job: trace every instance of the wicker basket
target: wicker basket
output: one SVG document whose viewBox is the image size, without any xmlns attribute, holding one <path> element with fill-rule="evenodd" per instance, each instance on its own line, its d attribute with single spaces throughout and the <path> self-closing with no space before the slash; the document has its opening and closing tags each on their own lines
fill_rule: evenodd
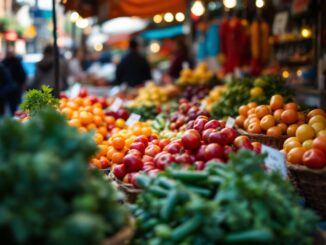
<svg viewBox="0 0 326 245">
<path fill-rule="evenodd" d="M 117 185 L 118 189 L 125 193 L 126 197 L 126 201 L 130 203 L 134 203 L 135 202 L 138 195 L 143 190 L 135 188 L 133 185 L 129 184 L 127 184 L 118 179 L 114 176 L 113 172 L 110 172 L 109 177 L 111 180 L 112 181 Z"/>
<path fill-rule="evenodd" d="M 283 136 L 283 135 L 279 137 L 268 136 L 263 134 L 253 134 L 249 133 L 242 129 L 237 129 L 238 133 L 241 135 L 247 136 L 252 142 L 259 142 L 263 144 L 280 150 L 281 149 L 283 148 L 283 145 L 284 141 L 289 137 L 287 136 Z"/>
<path fill-rule="evenodd" d="M 326 217 L 326 168 L 322 170 L 313 170 L 301 165 L 295 165 L 287 162 L 287 166 L 289 179 L 296 188 L 301 196 L 305 199 L 305 203 L 307 207 L 314 209 L 321 217 Z"/>
<path fill-rule="evenodd" d="M 121 229 L 118 233 L 111 237 L 104 240 L 102 244 L 100 245 L 124 245 L 129 244 L 134 235 L 135 231 L 135 222 L 134 218 L 131 217 L 130 216 L 128 225 Z"/>
</svg>

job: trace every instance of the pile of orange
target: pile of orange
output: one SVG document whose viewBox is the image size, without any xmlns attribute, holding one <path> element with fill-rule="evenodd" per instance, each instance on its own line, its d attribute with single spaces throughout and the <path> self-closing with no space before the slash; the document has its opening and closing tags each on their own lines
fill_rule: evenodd
<svg viewBox="0 0 326 245">
<path fill-rule="evenodd" d="M 96 156 L 91 160 L 91 164 L 95 166 L 100 169 L 107 167 L 110 167 L 116 164 L 121 164 L 125 155 L 128 151 L 131 144 L 133 143 L 137 136 L 144 136 L 149 137 L 154 135 L 151 128 L 148 123 L 142 122 L 137 122 L 131 127 L 125 129 L 119 130 L 115 130 L 111 137 L 107 141 L 101 142 L 103 143 L 98 145 L 100 149 Z"/>
<path fill-rule="evenodd" d="M 241 128 L 245 129 L 248 133 L 257 134 L 265 134 L 269 136 L 278 137 L 282 135 L 286 135 L 290 137 L 295 135 L 297 129 L 300 125 L 305 123 L 305 113 L 298 111 L 298 107 L 297 103 L 293 102 L 285 104 L 284 99 L 281 95 L 274 95 L 271 99 L 269 105 L 257 105 L 254 101 L 246 105 L 242 105 L 239 109 L 239 115 L 236 119 L 236 125 Z"/>
</svg>

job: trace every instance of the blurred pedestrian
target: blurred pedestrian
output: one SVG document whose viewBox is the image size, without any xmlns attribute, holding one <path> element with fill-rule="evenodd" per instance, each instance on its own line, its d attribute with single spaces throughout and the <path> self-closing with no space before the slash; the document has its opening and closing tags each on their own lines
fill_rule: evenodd
<svg viewBox="0 0 326 245">
<path fill-rule="evenodd" d="M 179 78 L 181 70 L 183 69 L 183 65 L 184 63 L 188 63 L 188 67 L 192 67 L 192 62 L 189 55 L 188 49 L 184 41 L 182 40 L 177 40 L 174 46 L 173 51 L 173 56 L 171 62 L 170 67 L 168 71 L 168 75 L 172 78 L 175 79 Z"/>
<path fill-rule="evenodd" d="M 116 82 L 119 84 L 125 83 L 129 86 L 134 87 L 143 84 L 147 80 L 151 80 L 151 71 L 150 66 L 148 62 L 145 57 L 140 54 L 139 50 L 139 45 L 135 39 L 131 39 L 129 43 L 129 50 L 125 57 L 123 57 L 121 61 L 118 65 L 116 71 Z"/>
<path fill-rule="evenodd" d="M 11 79 L 10 73 L 6 67 L 1 63 L 0 64 L 0 114 L 1 116 L 4 115 L 5 111 L 5 107 L 7 99 L 9 95 L 13 90 L 14 87 L 12 77 Z"/>
<path fill-rule="evenodd" d="M 26 77 L 27 79 L 26 73 L 22 65 L 22 63 L 21 58 L 17 57 L 15 53 L 12 49 L 8 49 L 6 55 L 5 59 L 3 61 L 4 66 L 7 68 L 10 73 L 12 80 L 11 92 L 8 94 L 6 102 L 9 104 L 9 109 L 10 107 L 11 114 L 14 114 L 22 100 L 22 95 L 26 85 Z"/>
<path fill-rule="evenodd" d="M 55 87 L 55 62 L 54 53 L 55 53 L 54 49 L 52 45 L 49 45 L 44 48 L 43 54 L 43 58 L 42 59 L 37 65 L 35 77 L 35 87 L 39 88 L 42 86 L 40 85 L 45 85 L 49 86 L 53 88 Z M 63 57 L 60 57 L 59 64 L 59 89 L 62 90 L 66 89 L 69 69 L 66 61 L 61 58 Z"/>
<path fill-rule="evenodd" d="M 85 78 L 85 74 L 82 67 L 81 62 L 81 52 L 78 48 L 73 51 L 73 55 L 68 64 L 69 68 L 69 76 L 68 81 L 70 85 L 74 83 L 83 81 Z"/>
</svg>

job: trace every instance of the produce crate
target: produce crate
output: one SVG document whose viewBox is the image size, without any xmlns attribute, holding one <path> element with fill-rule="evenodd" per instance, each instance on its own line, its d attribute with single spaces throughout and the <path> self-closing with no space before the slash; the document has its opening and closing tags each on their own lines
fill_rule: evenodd
<svg viewBox="0 0 326 245">
<path fill-rule="evenodd" d="M 129 184 L 127 184 L 118 179 L 114 176 L 113 172 L 110 172 L 109 177 L 110 180 L 114 182 L 117 186 L 119 190 L 121 190 L 126 196 L 126 201 L 130 203 L 134 203 L 136 201 L 137 195 L 143 190 L 135 188 L 133 185 Z"/>
<path fill-rule="evenodd" d="M 129 244 L 133 237 L 135 232 L 135 222 L 134 218 L 130 217 L 129 220 L 128 225 L 122 228 L 118 233 L 111 237 L 106 239 L 101 245 L 125 245 Z"/>
<path fill-rule="evenodd" d="M 287 163 L 287 166 L 289 179 L 298 191 L 301 196 L 305 199 L 305 203 L 307 207 L 314 209 L 321 217 L 326 217 L 326 169 L 320 170 L 316 170 L 310 169 L 304 166 L 291 164 L 292 163 Z"/>
<path fill-rule="evenodd" d="M 237 129 L 238 133 L 241 135 L 247 136 L 252 142 L 259 142 L 265 145 L 275 148 L 279 150 L 283 148 L 283 144 L 284 142 L 288 137 L 289 136 L 285 136 L 275 137 L 269 136 L 262 134 L 253 134 L 249 133 L 242 129 Z"/>
</svg>

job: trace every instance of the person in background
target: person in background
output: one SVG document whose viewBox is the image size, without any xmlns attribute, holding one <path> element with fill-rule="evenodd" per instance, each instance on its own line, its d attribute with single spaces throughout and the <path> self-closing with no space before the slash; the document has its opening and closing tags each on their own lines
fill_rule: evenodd
<svg viewBox="0 0 326 245">
<path fill-rule="evenodd" d="M 0 116 L 3 116 L 5 112 L 5 107 L 7 99 L 9 95 L 13 90 L 14 86 L 13 85 L 13 80 L 10 75 L 10 73 L 6 67 L 1 63 L 0 64 Z"/>
<path fill-rule="evenodd" d="M 22 63 L 21 58 L 17 57 L 15 53 L 12 49 L 8 49 L 5 59 L 3 61 L 4 66 L 7 68 L 11 76 L 12 80 L 12 87 L 11 91 L 8 95 L 6 101 L 9 106 L 11 114 L 14 114 L 22 100 L 22 95 L 26 85 L 26 77 L 27 79 L 26 73 L 22 65 Z"/>
<path fill-rule="evenodd" d="M 81 63 L 81 57 L 80 50 L 76 49 L 73 51 L 73 55 L 69 62 L 68 67 L 69 65 L 69 75 L 68 82 L 70 85 L 76 82 L 80 82 L 84 80 L 85 78 L 85 74 L 82 68 Z"/>
<path fill-rule="evenodd" d="M 131 39 L 129 45 L 129 52 L 123 57 L 121 61 L 118 65 L 116 69 L 116 82 L 119 84 L 125 83 L 129 86 L 134 87 L 143 84 L 147 80 L 151 80 L 151 73 L 150 66 L 146 58 L 141 55 L 138 50 L 139 46 L 136 40 Z"/>
<path fill-rule="evenodd" d="M 181 70 L 183 69 L 183 63 L 188 63 L 188 67 L 192 67 L 192 62 L 189 56 L 188 50 L 186 45 L 184 41 L 182 40 L 178 40 L 175 44 L 173 52 L 173 56 L 171 62 L 170 67 L 168 71 L 168 75 L 172 78 L 175 79 L 179 78 Z"/>
<path fill-rule="evenodd" d="M 35 77 L 35 87 L 40 89 L 41 85 L 45 85 L 49 86 L 53 88 L 55 87 L 55 70 L 54 49 L 52 45 L 49 45 L 44 48 L 43 54 L 43 58 L 42 59 L 37 65 Z M 59 89 L 62 90 L 66 89 L 69 70 L 67 63 L 60 56 L 59 65 L 60 72 L 59 77 Z"/>
</svg>

